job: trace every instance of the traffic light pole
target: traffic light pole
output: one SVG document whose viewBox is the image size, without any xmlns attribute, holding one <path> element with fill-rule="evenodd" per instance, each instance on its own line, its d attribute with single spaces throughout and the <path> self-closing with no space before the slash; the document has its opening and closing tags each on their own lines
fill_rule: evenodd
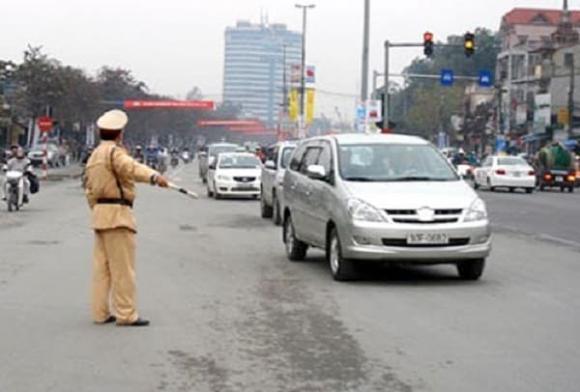
<svg viewBox="0 0 580 392">
<path fill-rule="evenodd" d="M 385 79 L 384 90 L 383 117 L 383 132 L 386 133 L 389 131 L 389 106 L 390 102 L 389 97 L 389 76 L 396 76 L 390 74 L 389 60 L 390 48 L 411 48 L 424 47 L 424 43 L 391 43 L 390 41 L 386 40 L 384 44 L 385 55 L 384 74 Z M 460 48 L 464 48 L 464 45 L 452 44 L 438 44 L 435 46 L 441 47 Z M 441 75 L 428 75 L 406 74 L 410 77 L 416 77 L 439 78 Z M 455 79 L 476 80 L 479 78 L 464 76 L 459 76 Z"/>
</svg>

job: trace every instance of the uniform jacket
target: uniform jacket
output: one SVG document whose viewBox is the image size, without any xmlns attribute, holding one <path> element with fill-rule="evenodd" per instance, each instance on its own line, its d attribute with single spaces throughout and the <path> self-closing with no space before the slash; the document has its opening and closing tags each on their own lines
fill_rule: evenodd
<svg viewBox="0 0 580 392">
<path fill-rule="evenodd" d="M 136 232 L 136 221 L 131 207 L 117 204 L 99 204 L 98 199 L 119 199 L 123 198 L 133 203 L 136 195 L 135 188 L 135 182 L 149 183 L 153 176 L 160 174 L 145 165 L 139 163 L 130 156 L 124 148 L 111 141 L 103 141 L 92 153 L 86 167 L 86 176 L 87 180 L 86 191 L 87 200 L 92 212 L 92 228 L 97 231 L 121 228 L 126 228 Z M 119 182 L 115 179 L 115 173 Z"/>
</svg>

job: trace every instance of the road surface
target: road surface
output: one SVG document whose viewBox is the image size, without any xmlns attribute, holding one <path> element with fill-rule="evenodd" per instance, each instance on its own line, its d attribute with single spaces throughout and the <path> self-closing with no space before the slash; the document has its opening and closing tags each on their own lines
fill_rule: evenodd
<svg viewBox="0 0 580 392">
<path fill-rule="evenodd" d="M 137 329 L 92 325 L 89 312 L 89 289 L 92 241 L 87 210 L 77 179 L 48 184 L 26 209 L 16 214 L 0 213 L 0 391 L 20 392 L 43 391 L 73 392 L 132 391 L 396 391 L 484 391 L 578 391 L 580 382 L 580 244 L 580 195 L 536 194 L 530 196 L 482 192 L 495 223 L 494 251 L 481 282 L 463 283 L 452 266 L 409 269 L 369 268 L 360 282 L 333 283 L 321 252 L 310 252 L 307 262 L 291 263 L 284 256 L 280 229 L 259 218 L 257 201 L 190 200 L 176 193 L 142 186 L 136 208 L 140 227 L 137 266 L 140 314 L 153 322 L 149 328 Z M 205 194 L 196 176 L 197 167 L 190 164 L 173 174 L 181 182 Z"/>
</svg>

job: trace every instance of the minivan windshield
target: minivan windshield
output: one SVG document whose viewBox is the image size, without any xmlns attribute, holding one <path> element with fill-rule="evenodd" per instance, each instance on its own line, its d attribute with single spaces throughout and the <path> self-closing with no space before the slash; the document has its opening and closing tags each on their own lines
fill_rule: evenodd
<svg viewBox="0 0 580 392">
<path fill-rule="evenodd" d="M 295 147 L 287 147 L 283 149 L 281 163 L 281 168 L 285 169 L 288 167 L 292 154 L 295 149 Z"/>
<path fill-rule="evenodd" d="M 239 156 L 225 156 L 220 159 L 219 168 L 222 169 L 252 169 L 260 167 L 260 161 L 256 158 L 252 156 L 241 155 Z"/>
<path fill-rule="evenodd" d="M 209 155 L 212 156 L 217 156 L 218 154 L 230 152 L 236 152 L 239 147 L 235 145 L 226 146 L 222 145 L 223 146 L 210 146 L 209 151 Z"/>
<path fill-rule="evenodd" d="M 424 181 L 456 181 L 460 178 L 443 156 L 431 145 L 373 144 L 360 144 L 356 145 L 343 145 L 339 147 L 339 168 L 342 178 L 346 181 L 371 182 L 401 182 Z"/>
</svg>

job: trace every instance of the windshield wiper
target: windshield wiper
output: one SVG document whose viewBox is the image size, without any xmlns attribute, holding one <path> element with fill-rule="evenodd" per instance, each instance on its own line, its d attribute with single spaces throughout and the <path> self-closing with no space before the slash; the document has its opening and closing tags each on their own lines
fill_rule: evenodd
<svg viewBox="0 0 580 392">
<path fill-rule="evenodd" d="M 346 180 L 344 181 L 361 182 L 375 182 L 379 180 L 367 177 L 348 177 L 344 179 Z"/>
<path fill-rule="evenodd" d="M 387 181 L 394 182 L 430 182 L 428 181 L 439 182 L 451 181 L 454 179 L 445 178 L 441 178 L 422 176 L 408 176 L 406 177 L 402 177 L 390 179 Z"/>
</svg>

